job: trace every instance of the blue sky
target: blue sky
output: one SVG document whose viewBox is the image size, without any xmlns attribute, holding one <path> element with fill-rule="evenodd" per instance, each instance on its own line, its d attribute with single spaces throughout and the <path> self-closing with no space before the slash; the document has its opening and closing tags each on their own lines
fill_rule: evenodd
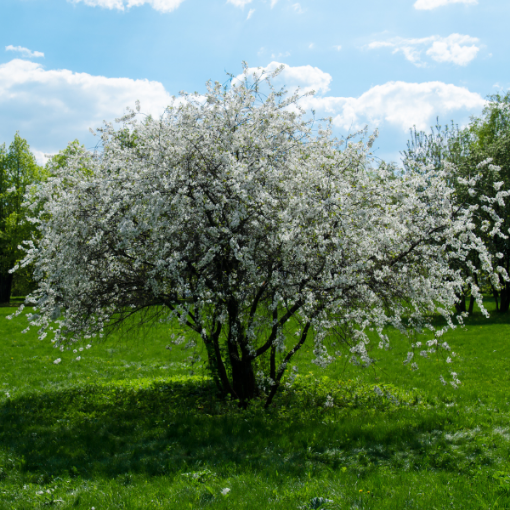
<svg viewBox="0 0 510 510">
<path fill-rule="evenodd" d="M 243 59 L 252 67 L 274 68 L 278 63 L 287 65 L 281 79 L 289 86 L 316 90 L 316 95 L 303 106 L 316 109 L 317 116 L 332 117 L 337 136 L 365 126 L 380 130 L 376 154 L 383 159 L 396 161 L 407 140 L 410 126 L 428 130 L 438 115 L 441 123 L 467 123 L 471 115 L 480 115 L 486 96 L 510 89 L 510 2 L 506 0 L 368 0 L 358 2 L 339 0 L 125 0 L 0 0 L 0 142 L 10 143 L 16 131 L 26 138 L 41 162 L 46 154 L 56 153 L 76 138 L 89 147 L 96 143 L 88 131 L 121 115 L 126 107 L 140 100 L 144 112 L 159 116 L 179 90 L 203 92 L 208 79 L 226 82 L 226 72 L 239 74 Z"/>
</svg>

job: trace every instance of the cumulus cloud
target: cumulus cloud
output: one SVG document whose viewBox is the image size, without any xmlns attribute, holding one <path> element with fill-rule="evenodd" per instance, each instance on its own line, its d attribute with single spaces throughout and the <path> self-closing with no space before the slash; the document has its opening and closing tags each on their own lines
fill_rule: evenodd
<svg viewBox="0 0 510 510">
<path fill-rule="evenodd" d="M 123 114 L 127 105 L 134 108 L 136 99 L 141 101 L 142 112 L 158 117 L 163 113 L 165 108 L 172 102 L 172 98 L 160 82 L 145 80 L 135 80 L 127 78 L 110 78 L 65 70 L 45 70 L 40 64 L 20 59 L 16 59 L 0 65 L 0 115 L 4 121 L 0 124 L 0 139 L 9 140 L 17 129 L 31 144 L 34 148 L 42 152 L 55 152 L 65 147 L 68 142 L 76 138 L 82 140 L 88 137 L 88 129 L 98 127 L 102 124 L 103 120 L 112 121 Z"/>
<path fill-rule="evenodd" d="M 475 5 L 479 2 L 476 0 L 417 0 L 414 4 L 415 9 L 422 10 L 431 10 L 443 6 L 450 4 L 459 3 Z"/>
<path fill-rule="evenodd" d="M 31 149 L 31 151 L 34 156 L 38 165 L 44 166 L 53 155 L 57 154 L 58 153 L 51 154 L 47 154 L 41 151 L 37 150 Z"/>
<path fill-rule="evenodd" d="M 265 67 L 261 68 L 248 68 L 249 73 L 258 75 L 263 71 L 271 73 L 281 66 L 285 67 L 276 80 L 275 86 L 281 86 L 285 85 L 290 92 L 294 91 L 299 87 L 303 92 L 307 92 L 313 90 L 317 93 L 323 94 L 329 91 L 329 86 L 332 80 L 332 76 L 328 73 L 324 72 L 318 68 L 309 65 L 292 67 L 288 65 L 274 61 Z M 236 77 L 237 81 L 244 76 L 241 74 Z"/>
<path fill-rule="evenodd" d="M 247 16 L 247 20 L 249 20 L 255 11 L 255 9 L 250 9 Z"/>
<path fill-rule="evenodd" d="M 170 12 L 178 8 L 184 0 L 67 0 L 73 3 L 77 3 L 82 2 L 89 6 L 97 6 L 113 10 L 111 9 L 126 10 L 124 9 L 148 4 L 156 10 L 160 12 Z"/>
<path fill-rule="evenodd" d="M 32 51 L 27 48 L 19 46 L 8 45 L 5 48 L 6 51 L 12 51 L 20 53 L 21 55 L 22 56 L 30 58 L 39 58 L 44 57 L 44 53 L 42 52 L 36 51 Z"/>
<path fill-rule="evenodd" d="M 407 131 L 414 124 L 420 130 L 426 130 L 435 117 L 449 118 L 457 113 L 476 112 L 480 111 L 485 104 L 485 100 L 478 94 L 470 91 L 466 88 L 437 81 L 418 83 L 411 83 L 399 81 L 393 81 L 380 85 L 376 85 L 358 97 L 312 97 L 304 99 L 305 107 L 314 109 L 333 117 L 333 125 L 345 130 L 360 129 L 366 124 L 373 128 L 385 124 Z"/>
<path fill-rule="evenodd" d="M 273 8 L 275 6 L 278 1 L 279 0 L 271 0 L 271 8 Z"/>
<path fill-rule="evenodd" d="M 39 162 L 44 162 L 44 154 L 57 152 L 76 138 L 90 146 L 88 128 L 101 126 L 103 120 L 111 121 L 124 113 L 126 106 L 134 107 L 136 100 L 140 100 L 143 112 L 158 118 L 173 99 L 160 82 L 125 78 L 110 78 L 65 70 L 45 70 L 41 64 L 25 60 L 16 59 L 0 65 L 0 115 L 3 121 L 0 125 L 0 140 L 9 140 L 17 130 L 29 141 Z M 370 129 L 381 127 L 383 132 L 405 133 L 414 124 L 421 130 L 427 130 L 437 115 L 445 119 L 466 118 L 471 114 L 479 114 L 486 101 L 478 94 L 458 86 L 437 81 L 421 83 L 394 81 L 374 86 L 356 98 L 331 94 L 332 75 L 316 67 L 284 65 L 284 69 L 274 82 L 277 88 L 285 84 L 291 92 L 298 87 L 303 91 L 316 90 L 316 96 L 302 98 L 302 106 L 309 111 L 314 109 L 319 117 L 332 117 L 334 127 L 346 133 L 368 125 Z M 264 70 L 271 72 L 283 65 L 274 60 Z M 262 68 L 250 68 L 251 72 L 260 73 Z"/>
<path fill-rule="evenodd" d="M 441 37 L 436 35 L 423 38 L 413 38 L 409 39 L 397 37 L 382 41 L 376 41 L 372 42 L 365 47 L 371 49 L 389 48 L 393 49 L 393 53 L 402 53 L 408 61 L 419 67 L 427 64 L 421 59 L 423 52 L 433 60 L 442 63 L 453 63 L 457 65 L 464 66 L 471 62 L 476 56 L 480 48 L 477 44 L 479 43 L 479 39 L 471 36 L 458 34 L 454 33 L 446 37 Z"/>
<path fill-rule="evenodd" d="M 293 67 L 277 62 L 272 62 L 264 68 L 250 68 L 250 72 L 260 73 L 262 69 L 270 73 L 283 64 L 283 72 L 277 77 L 275 86 L 286 85 L 291 92 L 298 87 L 304 91 L 315 90 L 315 95 L 302 98 L 301 104 L 307 111 L 315 110 L 318 117 L 332 117 L 334 126 L 343 131 L 357 130 L 367 125 L 372 129 L 379 126 L 394 128 L 401 132 L 407 132 L 414 124 L 420 130 L 426 130 L 438 115 L 442 118 L 467 117 L 471 114 L 479 113 L 485 104 L 485 100 L 477 93 L 471 92 L 466 88 L 438 81 L 419 83 L 411 83 L 400 81 L 393 81 L 372 87 L 358 97 L 346 97 L 329 95 L 332 78 L 330 74 L 310 65 Z"/>
</svg>

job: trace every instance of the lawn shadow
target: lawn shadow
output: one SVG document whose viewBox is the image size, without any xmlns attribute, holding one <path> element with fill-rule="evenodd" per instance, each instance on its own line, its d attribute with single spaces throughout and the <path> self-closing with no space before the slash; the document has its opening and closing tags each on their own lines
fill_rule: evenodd
<svg viewBox="0 0 510 510">
<path fill-rule="evenodd" d="M 8 452 L 8 456 L 28 478 L 78 476 L 86 479 L 99 476 L 110 478 L 129 473 L 144 473 L 150 476 L 171 475 L 196 469 L 226 470 L 233 469 L 286 473 L 293 476 L 302 475 L 311 469 L 334 470 L 356 461 L 360 471 L 382 464 L 390 464 L 402 456 L 403 449 L 415 452 L 417 460 L 427 455 L 426 442 L 418 440 L 419 434 L 440 429 L 448 419 L 441 411 L 402 409 L 381 412 L 394 413 L 394 421 L 384 416 L 386 425 L 378 428 L 371 427 L 370 422 L 382 418 L 372 409 L 355 408 L 331 409 L 290 409 L 284 407 L 265 412 L 258 407 L 244 412 L 233 404 L 217 400 L 211 383 L 192 381 L 157 382 L 143 388 L 134 388 L 127 385 L 90 385 L 24 396 L 4 402 L 0 407 L 0 451 Z M 459 470 L 453 458 L 451 469 Z M 292 401 L 285 404 L 293 407 Z"/>
</svg>

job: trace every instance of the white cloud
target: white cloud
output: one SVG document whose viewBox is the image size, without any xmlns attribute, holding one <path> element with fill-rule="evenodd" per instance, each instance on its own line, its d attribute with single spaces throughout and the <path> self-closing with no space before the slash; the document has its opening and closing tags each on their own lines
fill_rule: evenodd
<svg viewBox="0 0 510 510">
<path fill-rule="evenodd" d="M 36 160 L 37 164 L 44 166 L 52 156 L 56 154 L 47 154 L 41 151 L 37 150 L 35 150 L 31 148 L 31 152 L 32 152 Z"/>
<path fill-rule="evenodd" d="M 383 41 L 375 41 L 365 46 L 369 49 L 393 48 L 393 53 L 400 52 L 404 54 L 405 58 L 418 67 L 426 65 L 421 59 L 423 50 L 433 60 L 441 63 L 450 62 L 461 66 L 465 66 L 475 58 L 480 48 L 477 44 L 479 43 L 479 39 L 471 36 L 458 34 L 452 34 L 446 37 L 432 36 L 421 38 L 407 39 L 398 37 Z"/>
<path fill-rule="evenodd" d="M 484 107 L 485 101 L 480 95 L 462 87 L 437 81 L 420 83 L 410 83 L 398 81 L 375 86 L 358 97 L 312 97 L 303 99 L 303 106 L 308 109 L 314 109 L 333 117 L 334 125 L 345 130 L 361 128 L 368 124 L 372 129 L 384 123 L 406 131 L 414 124 L 420 130 L 426 130 L 436 116 L 448 118 L 457 113 L 478 112 Z"/>
<path fill-rule="evenodd" d="M 304 92 L 313 90 L 317 93 L 323 94 L 329 91 L 329 86 L 332 80 L 331 75 L 322 71 L 318 68 L 309 65 L 293 67 L 274 61 L 263 68 L 249 68 L 249 73 L 259 74 L 263 70 L 270 74 L 283 64 L 284 69 L 275 82 L 275 86 L 280 86 L 285 85 L 289 91 L 294 91 L 298 87 Z M 243 75 L 238 75 L 236 79 L 241 79 Z"/>
<path fill-rule="evenodd" d="M 431 10 L 443 6 L 450 4 L 459 3 L 475 5 L 479 2 L 476 0 L 417 0 L 414 4 L 415 9 L 422 10 Z"/>
<path fill-rule="evenodd" d="M 0 125 L 0 140 L 9 140 L 17 130 L 33 147 L 38 161 L 45 162 L 44 153 L 55 153 L 76 138 L 90 146 L 88 128 L 101 126 L 103 120 L 111 121 L 124 113 L 126 106 L 134 107 L 136 99 L 141 101 L 142 112 L 158 117 L 173 100 L 160 82 L 122 78 L 110 78 L 65 70 L 46 70 L 39 63 L 18 59 L 0 65 L 0 116 L 3 121 Z M 330 74 L 310 65 L 292 67 L 284 64 L 284 69 L 275 81 L 276 88 L 285 85 L 292 92 L 299 86 L 302 91 L 316 90 L 316 96 L 302 98 L 302 106 L 309 111 L 315 109 L 318 117 L 331 116 L 336 129 L 346 132 L 361 128 L 368 123 L 370 129 L 380 126 L 383 133 L 394 130 L 405 134 L 412 125 L 426 131 L 437 115 L 442 119 L 467 119 L 470 114 L 479 114 L 486 102 L 480 95 L 462 87 L 437 81 L 421 83 L 410 83 L 398 81 L 376 85 L 357 97 L 329 96 L 332 79 Z M 282 64 L 274 60 L 264 69 L 271 73 Z M 259 73 L 260 69 L 250 68 L 251 72 Z"/>
<path fill-rule="evenodd" d="M 227 0 L 227 3 L 230 3 L 237 7 L 243 8 L 246 5 L 252 2 L 252 0 Z"/>
<path fill-rule="evenodd" d="M 255 11 L 255 9 L 250 9 L 249 11 L 246 19 L 249 20 Z"/>
<path fill-rule="evenodd" d="M 445 119 L 466 119 L 473 114 L 479 114 L 487 102 L 479 94 L 459 86 L 438 81 L 419 83 L 411 83 L 400 81 L 393 81 L 372 87 L 358 97 L 345 97 L 328 95 L 332 81 L 332 75 L 310 65 L 293 67 L 273 61 L 264 68 L 250 68 L 249 72 L 259 74 L 262 69 L 269 73 L 284 65 L 284 69 L 274 82 L 276 89 L 284 85 L 292 93 L 298 86 L 303 92 L 315 90 L 316 95 L 301 98 L 301 106 L 307 111 L 315 110 L 318 117 L 331 117 L 336 128 L 347 133 L 363 128 L 366 124 L 371 129 L 380 126 L 386 130 L 390 128 L 395 129 L 399 132 L 407 132 L 414 124 L 420 130 L 428 130 L 438 116 Z"/>
<path fill-rule="evenodd" d="M 310 43 L 308 47 L 309 49 L 313 49 L 315 45 L 313 44 L 315 43 Z"/>
<path fill-rule="evenodd" d="M 82 2 L 89 6 L 97 6 L 109 9 L 114 9 L 123 10 L 126 8 L 141 6 L 147 4 L 151 6 L 156 10 L 160 12 L 170 12 L 178 8 L 184 0 L 67 0 L 73 3 L 77 3 Z"/>
<path fill-rule="evenodd" d="M 42 52 L 36 51 L 32 51 L 27 48 L 19 46 L 8 45 L 5 48 L 6 51 L 12 51 L 21 53 L 22 56 L 30 58 L 39 58 L 44 57 L 44 53 Z"/>
<path fill-rule="evenodd" d="M 275 6 L 278 1 L 279 0 L 271 0 L 271 8 L 273 8 Z"/>
<path fill-rule="evenodd" d="M 300 4 L 301 3 L 294 3 L 296 4 L 292 4 L 293 9 L 299 14 L 301 14 L 305 12 L 302 8 Z"/>
<path fill-rule="evenodd" d="M 341 51 L 342 47 L 341 45 L 337 45 L 332 47 L 338 51 Z"/>
<path fill-rule="evenodd" d="M 141 101 L 142 112 L 158 117 L 173 100 L 160 82 L 122 78 L 110 78 L 65 70 L 45 70 L 40 64 L 24 60 L 16 59 L 0 65 L 0 116 L 3 121 L 0 125 L 0 140 L 9 140 L 17 129 L 36 148 L 43 152 L 55 152 L 65 147 L 68 142 L 76 138 L 82 140 L 88 137 L 88 127 L 99 127 L 104 120 L 111 121 L 123 114 L 127 106 L 134 108 L 136 99 Z"/>
<path fill-rule="evenodd" d="M 479 49 L 474 43 L 478 43 L 478 39 L 471 37 L 458 34 L 453 34 L 442 40 L 437 40 L 433 42 L 432 47 L 427 50 L 427 55 L 439 62 L 452 62 L 458 65 L 465 66 L 476 57 Z"/>
</svg>

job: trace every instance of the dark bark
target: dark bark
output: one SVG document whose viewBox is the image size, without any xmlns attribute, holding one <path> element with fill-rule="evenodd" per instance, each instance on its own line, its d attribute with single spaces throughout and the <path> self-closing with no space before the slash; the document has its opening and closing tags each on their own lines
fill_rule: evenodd
<svg viewBox="0 0 510 510">
<path fill-rule="evenodd" d="M 473 312 L 475 301 L 475 299 L 473 295 L 471 295 L 470 298 L 468 313 L 471 315 Z M 475 273 L 474 272 L 473 277 L 475 282 L 478 287 L 479 287 L 479 283 L 477 274 Z"/>
<path fill-rule="evenodd" d="M 13 273 L 5 273 L 0 275 L 0 303 L 9 303 L 10 299 L 11 292 L 13 279 Z"/>
<path fill-rule="evenodd" d="M 495 303 L 496 312 L 497 311 L 499 311 L 499 293 L 497 289 L 491 284 L 490 283 L 491 289 Z"/>
<path fill-rule="evenodd" d="M 205 342 L 207 351 L 207 355 L 209 363 L 209 367 L 213 376 L 215 382 L 222 396 L 231 395 L 235 398 L 237 398 L 228 378 L 227 370 L 225 369 L 225 365 L 221 356 L 220 344 L 219 340 L 221 333 L 222 327 L 220 323 L 216 323 L 216 329 L 209 339 Z"/>
<path fill-rule="evenodd" d="M 470 298 L 468 312 L 471 315 L 473 312 L 473 310 L 475 302 L 475 298 L 472 296 L 470 296 Z"/>
<path fill-rule="evenodd" d="M 465 296 L 461 296 L 463 297 L 455 304 L 455 306 L 457 313 L 467 312 L 466 311 L 466 305 Z"/>
<path fill-rule="evenodd" d="M 229 316 L 228 350 L 229 358 L 232 371 L 232 393 L 234 397 L 238 399 L 241 406 L 246 407 L 249 401 L 256 397 L 258 393 L 258 389 L 252 362 L 253 357 L 246 348 L 246 340 L 242 325 L 239 320 L 239 311 L 237 302 L 232 300 L 227 304 Z"/>
<path fill-rule="evenodd" d="M 290 360 L 297 351 L 301 348 L 305 341 L 307 337 L 311 324 L 312 323 L 308 322 L 303 329 L 301 337 L 299 341 L 295 346 L 286 356 L 281 364 L 276 377 L 272 386 L 268 397 L 265 403 L 265 408 L 268 408 L 272 402 L 279 388 L 282 377 Z"/>
<path fill-rule="evenodd" d="M 229 393 L 229 383 L 221 357 L 219 354 L 219 349 L 215 349 L 218 344 L 218 339 L 221 332 L 221 324 L 217 324 L 216 329 L 210 338 L 205 339 L 205 344 L 208 357 L 209 369 L 220 394 L 224 396 Z"/>
<path fill-rule="evenodd" d="M 503 287 L 500 291 L 500 303 L 499 312 L 502 313 L 507 313 L 510 307 L 510 286 L 509 282 L 505 282 L 504 286 Z"/>
<path fill-rule="evenodd" d="M 239 400 L 241 406 L 246 407 L 250 400 L 254 399 L 258 394 L 258 388 L 256 382 L 255 374 L 253 369 L 252 360 L 244 360 L 231 357 L 232 371 L 232 384 L 235 395 Z"/>
<path fill-rule="evenodd" d="M 270 377 L 273 382 L 276 377 L 276 348 L 273 344 L 270 349 Z M 272 334 L 271 337 L 276 338 L 277 332 L 278 312 L 276 307 L 275 307 L 272 314 L 273 322 Z M 274 296 L 273 301 L 274 303 Z"/>
</svg>

